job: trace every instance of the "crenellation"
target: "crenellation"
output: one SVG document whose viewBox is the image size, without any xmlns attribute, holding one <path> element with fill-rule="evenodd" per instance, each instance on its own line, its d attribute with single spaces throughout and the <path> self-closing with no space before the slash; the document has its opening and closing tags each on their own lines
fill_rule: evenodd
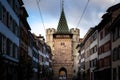
<svg viewBox="0 0 120 80">
<path fill-rule="evenodd" d="M 49 34 L 53 34 L 57 31 L 53 28 L 48 28 L 47 30 L 46 28 L 46 32 L 47 36 Z"/>
<path fill-rule="evenodd" d="M 74 36 L 74 34 L 79 35 L 80 34 L 80 30 L 77 28 L 71 28 L 70 31 Z"/>
</svg>

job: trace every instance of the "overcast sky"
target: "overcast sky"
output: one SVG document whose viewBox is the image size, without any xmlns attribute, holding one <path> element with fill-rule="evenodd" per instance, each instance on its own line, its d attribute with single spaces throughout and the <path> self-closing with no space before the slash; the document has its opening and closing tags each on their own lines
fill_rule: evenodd
<svg viewBox="0 0 120 80">
<path fill-rule="evenodd" d="M 98 25 L 101 20 L 101 17 L 106 11 L 109 7 L 120 2 L 120 0 L 89 0 L 89 2 L 86 10 L 83 16 L 81 21 L 80 22 L 79 26 L 77 26 L 80 18 L 86 5 L 88 0 L 64 0 L 64 10 L 67 21 L 67 23 L 69 27 L 69 29 L 72 28 L 76 28 L 76 27 L 80 29 L 80 37 L 83 38 L 85 34 L 88 30 L 90 27 L 94 27 L 94 26 Z M 60 16 L 61 12 L 60 1 L 62 0 L 37 0 L 40 1 L 39 4 L 41 11 L 42 16 L 44 23 L 45 28 L 54 28 L 56 29 L 58 25 L 58 23 Z M 27 19 L 29 24 L 31 28 L 31 32 L 36 34 L 37 35 L 42 34 L 42 36 L 46 37 L 45 30 L 42 23 L 41 18 L 39 11 L 39 9 L 37 5 L 36 0 L 23 0 L 24 4 L 25 7 L 29 15 L 28 19 Z"/>
</svg>

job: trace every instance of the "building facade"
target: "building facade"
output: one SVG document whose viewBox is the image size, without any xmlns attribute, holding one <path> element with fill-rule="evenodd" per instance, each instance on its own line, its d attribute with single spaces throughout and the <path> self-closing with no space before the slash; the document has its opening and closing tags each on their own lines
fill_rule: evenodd
<svg viewBox="0 0 120 80">
<path fill-rule="evenodd" d="M 52 65 L 52 56 L 51 49 L 45 42 L 45 41 L 44 37 L 40 35 L 38 36 L 34 35 L 36 34 L 31 34 L 33 43 L 31 44 L 33 44 L 32 47 L 32 52 L 33 58 L 32 56 L 33 60 L 32 58 L 33 62 L 32 60 L 33 64 L 33 79 L 31 80 L 35 80 L 48 79 L 52 79 L 52 70 L 53 72 Z"/>
<path fill-rule="evenodd" d="M 36 80 L 40 80 L 44 78 L 43 74 L 44 75 L 50 79 L 52 71 L 52 59 L 51 48 L 47 45 L 46 44 L 43 38 L 41 40 L 41 36 L 35 36 L 31 33 L 31 29 L 27 21 L 28 14 L 24 6 L 24 2 L 23 4 L 22 0 L 0 0 L 0 80 Z M 47 68 L 43 69 L 46 65 Z"/>
<path fill-rule="evenodd" d="M 5 1 L 0 0 L 0 59 L 1 57 L 0 64 L 0 79 L 2 80 L 6 80 L 10 79 L 13 80 L 17 80 L 18 78 L 18 68 L 19 56 L 20 52 L 19 54 L 20 39 L 19 34 L 20 36 L 19 29 L 20 29 L 19 22 L 19 17 L 18 17 L 20 10 L 20 6 L 22 3 L 17 0 L 12 1 L 10 0 L 3 0 Z"/>
<path fill-rule="evenodd" d="M 96 71 L 97 76 L 98 74 L 97 78 L 105 80 L 108 79 L 106 80 L 110 79 L 108 80 L 112 79 L 110 78 L 111 74 L 111 43 L 110 34 L 109 30 L 108 30 L 110 25 L 110 21 L 108 20 L 110 20 L 108 16 L 108 18 L 104 17 L 108 14 L 104 14 L 106 15 L 103 15 L 103 21 L 101 21 L 101 23 L 97 26 L 99 27 L 98 30 L 98 35 L 99 37 L 98 46 L 99 44 L 98 49 L 98 69 L 97 70 L 99 71 Z M 107 74 L 107 75 L 104 74 L 108 73 Z"/>
<path fill-rule="evenodd" d="M 113 6 L 108 9 L 108 12 L 110 12 L 114 15 L 112 15 L 113 18 L 112 23 L 110 27 L 111 37 L 111 53 L 112 51 L 111 58 L 111 69 L 112 71 L 111 76 L 112 74 L 111 79 L 114 80 L 119 80 L 120 78 L 120 4 L 116 4 L 118 5 Z"/>
<path fill-rule="evenodd" d="M 98 55 L 97 51 L 98 43 L 98 37 L 97 39 L 98 35 L 98 32 L 96 28 L 97 27 L 92 27 L 94 28 L 90 28 L 84 38 L 82 44 L 81 42 L 80 47 L 82 51 L 80 51 L 81 57 L 85 60 L 82 60 L 80 61 L 84 63 L 80 64 L 80 65 L 82 68 L 82 72 L 84 72 L 83 79 L 92 80 L 94 79 L 94 71 L 97 67 L 97 63 Z"/>
<path fill-rule="evenodd" d="M 19 79 L 25 80 L 23 79 L 28 79 L 31 77 L 28 77 L 29 75 L 27 71 L 30 71 L 28 70 L 31 65 L 28 64 L 31 63 L 28 61 L 32 61 L 30 56 L 28 56 L 29 51 L 28 53 L 29 39 L 29 32 L 31 29 L 27 21 L 27 19 L 28 15 L 26 10 L 25 7 L 21 6 L 20 9 L 20 48 L 19 46 L 20 51 L 19 64 Z M 29 65 L 29 68 L 28 66 Z"/>
<path fill-rule="evenodd" d="M 112 36 L 111 38 L 112 42 L 111 40 L 112 44 L 111 43 L 112 47 L 112 59 L 111 57 L 112 61 L 112 75 L 113 75 L 111 79 L 114 80 L 119 80 L 120 78 L 119 74 L 120 76 L 120 26 L 119 28 L 120 24 L 119 25 L 120 21 L 120 16 L 118 16 L 111 27 L 111 35 L 112 33 L 111 37 Z"/>
<path fill-rule="evenodd" d="M 119 76 L 120 71 L 119 66 L 120 66 L 119 53 L 119 45 L 120 41 L 119 36 L 120 28 L 119 30 L 120 10 L 120 3 L 117 4 L 109 8 L 108 9 L 106 13 L 102 16 L 102 20 L 98 25 L 93 28 L 90 28 L 83 39 L 83 41 L 76 47 L 79 49 L 80 63 L 80 79 L 84 80 L 119 80 L 120 77 Z M 83 64 L 84 62 L 84 66 L 83 68 Z M 85 55 L 82 54 L 85 53 Z"/>
</svg>

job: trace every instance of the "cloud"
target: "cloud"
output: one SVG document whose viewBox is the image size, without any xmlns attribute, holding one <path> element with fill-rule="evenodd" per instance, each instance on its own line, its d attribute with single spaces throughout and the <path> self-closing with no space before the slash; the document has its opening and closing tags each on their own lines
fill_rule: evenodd
<svg viewBox="0 0 120 80">
<path fill-rule="evenodd" d="M 106 6 L 106 8 L 114 3 L 115 0 L 90 0 L 93 5 L 98 6 L 102 8 L 105 8 Z"/>
<path fill-rule="evenodd" d="M 107 8 L 114 4 L 118 3 L 119 1 L 120 3 L 120 0 L 89 0 L 89 3 L 84 15 L 83 16 L 81 21 L 78 27 L 82 33 L 81 33 L 83 38 L 83 36 L 91 26 L 92 27 L 96 26 L 100 21 L 101 20 L 101 16 L 106 12 Z M 62 0 L 40 0 L 40 3 L 39 4 L 43 18 L 46 29 L 47 28 L 51 27 L 52 28 L 57 28 L 57 27 L 61 12 L 60 1 Z M 82 14 L 84 9 L 87 2 L 87 0 L 64 0 L 64 9 L 67 21 L 69 28 L 76 28 L 78 24 L 78 22 Z M 29 16 L 28 20 L 30 25 L 32 29 L 32 31 L 33 31 L 37 34 L 39 33 L 45 35 L 45 32 L 40 33 L 42 32 L 40 31 L 44 31 L 42 26 L 43 26 L 42 24 L 40 15 L 38 9 L 37 5 L 36 0 L 23 0 L 25 4 L 25 6 L 29 14 Z"/>
</svg>

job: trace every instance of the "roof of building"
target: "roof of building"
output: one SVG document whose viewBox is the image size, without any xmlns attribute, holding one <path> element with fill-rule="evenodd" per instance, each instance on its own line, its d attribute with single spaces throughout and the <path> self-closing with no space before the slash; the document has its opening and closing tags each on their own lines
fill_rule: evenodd
<svg viewBox="0 0 120 80">
<path fill-rule="evenodd" d="M 120 9 L 120 3 L 119 3 L 115 5 L 114 5 L 107 9 L 107 13 L 108 12 L 114 11 Z"/>
<path fill-rule="evenodd" d="M 98 31 L 100 31 L 104 28 L 102 27 L 106 27 L 104 26 L 111 22 L 112 18 L 112 14 L 108 12 L 106 13 L 102 16 L 102 18 L 101 22 L 97 25 Z"/>
<path fill-rule="evenodd" d="M 55 34 L 71 34 L 68 27 L 65 15 L 63 7 L 62 10 L 60 18 L 58 25 L 57 30 Z"/>
<path fill-rule="evenodd" d="M 111 25 L 110 28 L 112 31 L 115 27 L 115 25 L 120 25 L 120 13 L 115 19 Z"/>
</svg>

